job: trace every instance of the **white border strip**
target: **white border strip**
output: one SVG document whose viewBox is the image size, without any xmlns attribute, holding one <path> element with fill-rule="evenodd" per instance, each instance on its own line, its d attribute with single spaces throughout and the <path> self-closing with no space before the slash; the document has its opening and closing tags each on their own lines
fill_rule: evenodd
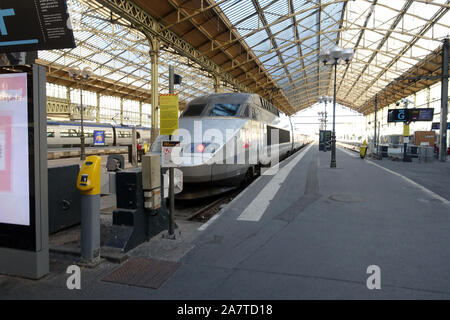
<svg viewBox="0 0 450 320">
<path fill-rule="evenodd" d="M 450 201 L 437 194 L 423 186 L 404 176 L 398 173 L 379 165 L 369 160 L 365 160 L 369 163 L 373 165 L 390 173 L 399 177 L 418 188 L 431 197 L 437 200 L 442 202 L 445 206 L 450 207 Z"/>
<path fill-rule="evenodd" d="M 284 182 L 293 168 L 298 164 L 307 153 L 313 145 L 312 144 L 306 148 L 306 150 L 297 156 L 277 173 L 262 190 L 245 209 L 237 219 L 237 220 L 242 221 L 247 221 L 258 222 L 262 217 L 266 211 L 270 204 L 270 203 L 276 195 Z"/>
<path fill-rule="evenodd" d="M 198 231 L 203 231 L 205 230 L 222 214 L 224 210 L 220 210 L 220 212 L 219 212 L 210 219 L 208 221 L 198 228 Z"/>
<path fill-rule="evenodd" d="M 227 208 L 223 208 L 215 215 L 209 220 L 198 228 L 197 230 L 200 231 L 205 231 L 213 222 L 219 218 L 226 209 Z M 235 198 L 229 203 L 225 206 L 228 207 L 234 203 L 234 202 L 239 200 L 246 193 L 247 189 L 245 189 Z M 309 143 L 311 144 L 307 147 L 300 150 L 298 155 L 295 156 L 300 156 L 300 155 L 305 153 L 316 143 Z M 292 161 L 296 160 L 290 157 L 289 157 L 281 161 L 278 165 L 280 166 L 286 162 Z M 248 188 L 253 184 L 263 177 L 263 175 L 259 177 L 248 186 L 246 187 Z"/>
</svg>

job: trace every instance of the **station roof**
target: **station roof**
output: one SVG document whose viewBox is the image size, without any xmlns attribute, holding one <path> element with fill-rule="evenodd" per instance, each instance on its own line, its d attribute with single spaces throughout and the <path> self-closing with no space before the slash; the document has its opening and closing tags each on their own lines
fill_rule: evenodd
<svg viewBox="0 0 450 320">
<path fill-rule="evenodd" d="M 143 99 L 148 97 L 150 86 L 150 73 L 147 37 L 158 35 L 165 49 L 161 56 L 162 64 L 159 77 L 163 79 L 162 92 L 167 88 L 165 77 L 168 64 L 175 64 L 188 81 L 181 91 L 184 100 L 213 91 L 211 75 L 218 74 L 226 85 L 240 91 L 254 92 L 272 100 L 276 106 L 287 114 L 292 114 L 315 104 L 320 96 L 333 96 L 334 77 L 332 67 L 319 62 L 319 52 L 336 46 L 355 49 L 355 57 L 348 65 L 342 64 L 337 66 L 337 102 L 366 114 L 372 112 L 374 98 L 377 93 L 380 108 L 440 81 L 437 77 L 415 81 L 397 80 L 418 75 L 440 75 L 440 48 L 443 40 L 450 32 L 450 0 L 215 0 L 98 0 L 94 1 L 70 0 L 78 48 L 46 53 L 41 57 L 52 69 L 59 82 L 71 82 L 70 77 L 59 74 L 65 67 L 83 60 L 97 66 L 99 81 L 125 96 L 136 95 Z"/>
</svg>

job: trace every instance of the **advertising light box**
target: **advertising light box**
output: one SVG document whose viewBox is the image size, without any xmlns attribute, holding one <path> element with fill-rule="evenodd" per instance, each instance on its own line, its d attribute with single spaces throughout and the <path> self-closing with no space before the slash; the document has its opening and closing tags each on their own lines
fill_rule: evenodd
<svg viewBox="0 0 450 320">
<path fill-rule="evenodd" d="M 28 120 L 27 73 L 19 73 L 17 74 L 0 74 L 0 223 L 26 226 L 30 225 L 29 186 Z"/>
<path fill-rule="evenodd" d="M 104 146 L 105 144 L 105 131 L 101 130 L 94 130 L 93 135 L 93 142 L 94 146 Z"/>
</svg>

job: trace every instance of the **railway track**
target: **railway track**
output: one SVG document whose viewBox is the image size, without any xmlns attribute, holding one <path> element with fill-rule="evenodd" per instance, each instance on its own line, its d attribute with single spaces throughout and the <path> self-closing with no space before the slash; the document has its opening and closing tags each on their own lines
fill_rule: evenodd
<svg viewBox="0 0 450 320">
<path fill-rule="evenodd" d="M 232 201 L 238 194 L 244 190 L 246 186 L 244 187 L 240 187 L 232 191 L 228 192 L 221 197 L 201 208 L 192 214 L 187 220 L 190 221 L 206 222 L 207 221 L 220 211 L 222 205 L 226 204 Z"/>
</svg>

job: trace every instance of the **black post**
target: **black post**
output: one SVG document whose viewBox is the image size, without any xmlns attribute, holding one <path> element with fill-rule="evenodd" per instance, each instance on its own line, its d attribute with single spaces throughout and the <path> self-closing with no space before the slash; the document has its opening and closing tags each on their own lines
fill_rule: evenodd
<svg viewBox="0 0 450 320">
<path fill-rule="evenodd" d="M 174 182 L 174 168 L 170 166 L 169 171 L 169 193 L 170 211 L 170 215 L 169 228 L 168 232 L 169 236 L 174 236 Z M 174 93 L 174 68 L 171 64 L 169 67 L 169 93 L 172 94 Z M 172 140 L 172 136 L 170 136 L 168 140 Z"/>
<path fill-rule="evenodd" d="M 81 127 L 80 146 L 80 158 L 81 160 L 85 160 L 86 158 L 85 149 L 85 145 L 84 126 L 84 112 L 83 107 L 82 88 L 82 80 L 78 80 L 80 81 L 80 103 L 81 123 Z"/>
<path fill-rule="evenodd" d="M 442 72 L 441 95 L 441 107 L 440 136 L 440 152 L 439 157 L 440 161 L 445 162 L 447 159 L 447 126 L 448 104 L 448 87 L 449 67 L 448 69 L 449 61 L 449 38 L 445 38 L 444 41 L 442 53 Z"/>
<path fill-rule="evenodd" d="M 333 124 L 332 139 L 331 158 L 331 162 L 330 167 L 332 168 L 336 168 L 336 142 L 335 123 L 335 118 L 336 98 L 336 88 L 337 68 L 337 64 L 338 60 L 336 58 L 334 65 L 335 70 L 334 75 L 334 90 L 333 109 Z"/>
<path fill-rule="evenodd" d="M 374 139 L 373 143 L 374 149 L 374 151 L 376 147 L 377 149 L 377 140 L 376 142 L 377 136 L 377 101 L 377 94 L 375 95 L 374 108 L 375 117 L 374 120 Z M 379 154 L 378 149 L 377 150 L 377 154 Z"/>
</svg>

